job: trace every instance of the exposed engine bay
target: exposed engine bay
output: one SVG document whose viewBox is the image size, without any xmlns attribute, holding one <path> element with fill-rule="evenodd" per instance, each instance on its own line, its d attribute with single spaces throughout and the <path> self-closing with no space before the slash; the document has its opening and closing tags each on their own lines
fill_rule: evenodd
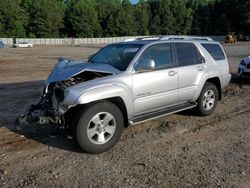
<svg viewBox="0 0 250 188">
<path fill-rule="evenodd" d="M 64 100 L 67 89 L 75 85 L 79 84 L 98 78 L 110 75 L 115 74 L 112 66 L 110 71 L 104 69 L 110 67 L 101 65 L 96 68 L 90 64 L 79 61 L 72 61 L 61 59 L 59 59 L 59 62 L 55 67 L 48 78 L 45 84 L 40 101 L 36 104 L 31 105 L 24 114 L 17 118 L 16 122 L 20 125 L 26 125 L 31 123 L 46 124 L 50 123 L 59 125 L 62 127 L 68 127 L 65 123 L 64 113 L 68 110 L 61 104 Z"/>
</svg>

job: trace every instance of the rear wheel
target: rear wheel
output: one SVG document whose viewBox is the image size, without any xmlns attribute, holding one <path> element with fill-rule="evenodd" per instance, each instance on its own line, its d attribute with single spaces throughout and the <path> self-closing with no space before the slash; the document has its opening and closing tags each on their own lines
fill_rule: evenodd
<svg viewBox="0 0 250 188">
<path fill-rule="evenodd" d="M 87 109 L 81 114 L 77 124 L 76 131 L 76 137 L 79 144 L 84 151 L 88 153 L 100 153 L 106 151 L 115 145 L 115 143 L 119 140 L 123 130 L 124 126 L 123 115 L 119 108 L 111 102 L 106 101 L 94 104 Z"/>
<path fill-rule="evenodd" d="M 207 116 L 213 113 L 217 105 L 218 99 L 218 90 L 216 86 L 212 83 L 207 82 L 204 86 L 202 91 L 197 101 L 198 103 L 197 110 L 199 114 L 203 116 Z"/>
</svg>

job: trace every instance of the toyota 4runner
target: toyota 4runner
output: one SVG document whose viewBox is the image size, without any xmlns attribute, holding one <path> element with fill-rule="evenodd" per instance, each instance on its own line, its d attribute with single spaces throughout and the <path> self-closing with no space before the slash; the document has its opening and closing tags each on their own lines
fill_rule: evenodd
<svg viewBox="0 0 250 188">
<path fill-rule="evenodd" d="M 142 38 L 111 44 L 103 48 L 98 52 L 89 58 L 87 62 L 68 60 L 61 58 L 49 76 L 45 84 L 41 99 L 39 103 L 30 107 L 22 117 L 18 119 L 19 123 L 26 124 L 35 121 L 41 124 L 48 123 L 53 123 L 65 128 L 70 128 L 73 132 L 79 144 L 84 151 L 90 153 L 98 153 L 103 152 L 111 148 L 119 139 L 124 128 L 132 124 L 136 124 L 162 116 L 190 109 L 194 107 L 201 116 L 208 116 L 216 109 L 217 101 L 221 100 L 222 90 L 230 81 L 229 67 L 226 55 L 221 45 L 210 38 L 201 37 L 175 36 L 162 36 L 160 37 Z"/>
</svg>

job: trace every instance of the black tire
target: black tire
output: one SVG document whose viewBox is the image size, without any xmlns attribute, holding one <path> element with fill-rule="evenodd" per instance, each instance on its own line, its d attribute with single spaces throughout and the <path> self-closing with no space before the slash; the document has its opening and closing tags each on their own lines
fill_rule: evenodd
<svg viewBox="0 0 250 188">
<path fill-rule="evenodd" d="M 79 144 L 83 150 L 85 152 L 94 154 L 99 153 L 105 152 L 111 148 L 117 143 L 121 136 L 124 126 L 123 114 L 122 113 L 118 107 L 114 104 L 108 101 L 104 101 L 104 102 L 95 103 L 80 114 L 76 129 L 76 138 Z M 110 121 L 112 125 L 101 125 L 104 121 L 106 115 L 112 116 L 114 118 Z M 98 129 L 98 125 L 100 129 L 102 128 L 101 133 L 103 133 L 104 137 L 101 137 L 107 140 L 103 143 L 99 142 L 99 131 L 98 133 L 96 132 Z M 113 134 L 109 134 L 105 129 L 109 126 L 113 128 Z M 92 121 L 94 117 L 98 117 L 101 121 L 97 123 L 96 124 Z M 88 131 L 92 131 L 91 130 L 95 132 L 97 133 L 92 137 L 88 136 Z M 105 126 L 103 127 L 100 128 L 100 126 Z M 92 143 L 94 142 L 98 142 L 99 143 Z"/>
<path fill-rule="evenodd" d="M 239 68 L 238 67 L 238 72 L 237 77 L 240 78 L 242 77 L 243 71 Z"/>
<path fill-rule="evenodd" d="M 196 109 L 197 109 L 198 114 L 202 116 L 208 116 L 213 113 L 217 105 L 218 99 L 218 90 L 216 86 L 213 83 L 207 82 L 204 86 L 199 97 L 197 101 L 198 104 Z M 213 105 L 210 105 L 213 103 L 207 104 L 206 103 L 204 107 L 205 98 L 205 94 L 210 91 L 212 91 L 214 93 L 214 97 L 212 97 L 210 98 L 215 100 L 214 101 Z"/>
</svg>

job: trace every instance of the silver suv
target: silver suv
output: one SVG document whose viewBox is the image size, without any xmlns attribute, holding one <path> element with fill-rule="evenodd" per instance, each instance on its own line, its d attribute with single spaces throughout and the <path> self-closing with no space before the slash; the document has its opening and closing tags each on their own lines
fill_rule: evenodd
<svg viewBox="0 0 250 188">
<path fill-rule="evenodd" d="M 210 38 L 198 37 L 176 36 L 164 36 L 156 38 L 141 38 L 108 45 L 89 58 L 88 62 L 60 59 L 48 78 L 45 85 L 41 100 L 38 104 L 32 105 L 28 111 L 19 120 L 20 123 L 28 123 L 32 121 L 37 121 L 40 123 L 53 123 L 72 130 L 79 144 L 84 151 L 90 153 L 98 153 L 103 152 L 111 148 L 119 139 L 125 126 L 136 124 L 162 116 L 193 108 L 202 116 L 208 116 L 215 110 L 218 100 L 220 100 L 222 95 L 222 90 L 230 81 L 229 67 L 226 55 L 221 45 Z"/>
</svg>

